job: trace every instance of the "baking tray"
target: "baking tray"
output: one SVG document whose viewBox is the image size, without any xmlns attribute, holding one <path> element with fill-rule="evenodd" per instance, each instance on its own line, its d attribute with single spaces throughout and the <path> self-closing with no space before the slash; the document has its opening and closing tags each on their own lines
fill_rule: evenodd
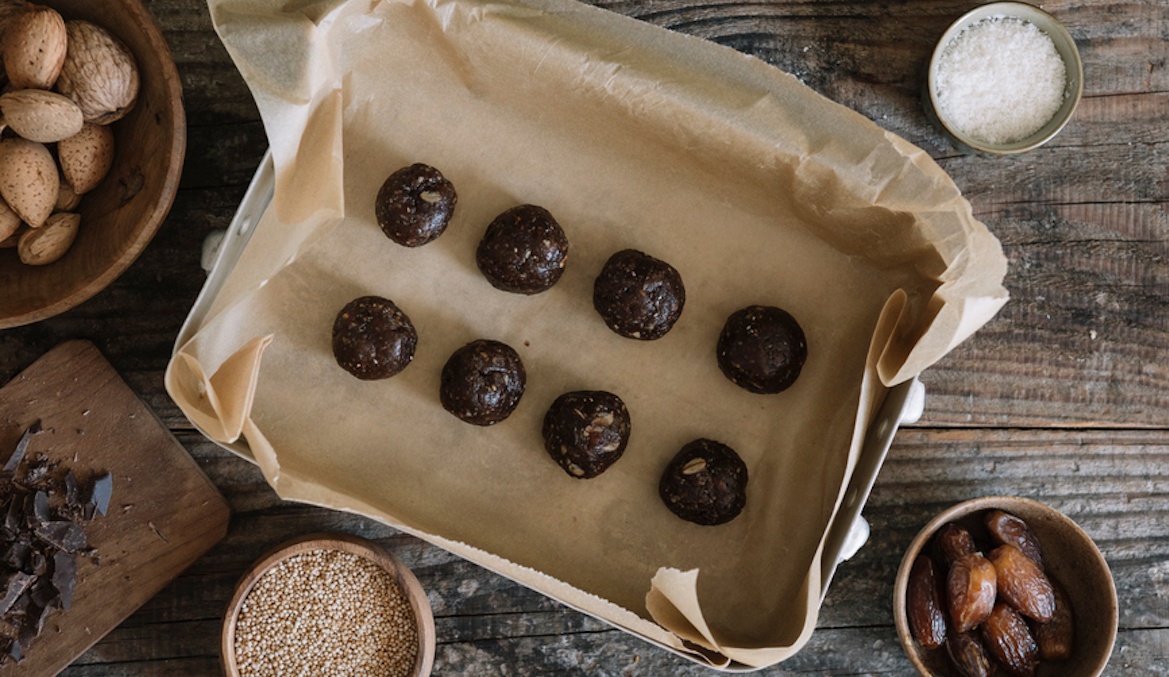
<svg viewBox="0 0 1169 677">
<path fill-rule="evenodd" d="M 870 528 L 861 513 L 898 428 L 917 421 L 923 413 L 925 392 L 920 380 L 915 378 L 890 389 L 877 415 L 868 430 L 857 466 L 848 483 L 838 517 L 827 531 L 823 562 L 824 596 L 838 566 L 853 556 L 867 541 Z M 174 349 L 175 353 L 191 339 L 207 319 L 221 289 L 238 262 L 256 226 L 273 198 L 275 182 L 274 166 L 270 150 L 262 160 L 228 228 L 209 234 L 204 243 L 202 263 L 209 276 L 178 334 Z M 693 656 L 680 652 L 651 638 L 637 635 L 647 641 L 703 666 L 710 667 Z M 251 453 L 243 441 L 230 444 L 216 443 L 229 450 L 251 459 Z M 749 672 L 759 670 L 733 662 L 723 671 L 732 672 Z"/>
</svg>

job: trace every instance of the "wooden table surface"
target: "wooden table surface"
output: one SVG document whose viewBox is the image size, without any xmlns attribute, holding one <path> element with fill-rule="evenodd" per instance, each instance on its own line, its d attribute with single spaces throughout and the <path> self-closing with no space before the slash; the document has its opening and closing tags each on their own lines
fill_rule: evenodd
<svg viewBox="0 0 1169 677">
<path fill-rule="evenodd" d="M 928 398 L 922 421 L 899 432 L 864 514 L 873 527 L 870 541 L 836 576 L 810 643 L 792 659 L 760 675 L 911 675 L 893 628 L 890 593 L 903 548 L 934 513 L 961 500 L 993 493 L 1026 496 L 1048 503 L 1072 517 L 1098 542 L 1114 573 L 1120 602 L 1120 631 L 1107 675 L 1169 675 L 1169 215 L 1169 4 L 1162 0 L 1066 0 L 1043 4 L 1074 36 L 1084 60 L 1085 96 L 1071 124 L 1050 144 L 1022 156 L 999 159 L 963 155 L 928 124 L 919 102 L 923 73 L 934 43 L 949 23 L 976 4 L 967 0 L 767 0 L 599 0 L 609 10 L 733 47 L 798 76 L 807 85 L 923 148 L 946 169 L 1006 250 L 1011 301 L 987 327 L 922 376 Z M 338 530 L 374 539 L 406 560 L 430 594 L 438 632 L 436 675 L 702 675 L 703 669 L 418 540 L 362 518 L 280 501 L 252 466 L 201 438 L 167 397 L 162 378 L 176 335 L 204 280 L 198 256 L 205 235 L 227 226 L 267 145 L 252 98 L 215 35 L 203 0 L 146 0 L 173 50 L 184 87 L 190 139 L 181 189 L 169 217 L 144 256 L 107 290 L 69 313 L 37 324 L 0 332 L 0 382 L 11 377 L 62 340 L 89 338 L 169 427 L 228 499 L 234 514 L 227 538 L 64 672 L 70 676 L 219 675 L 218 640 L 223 610 L 244 567 L 280 541 L 311 531 Z"/>
</svg>

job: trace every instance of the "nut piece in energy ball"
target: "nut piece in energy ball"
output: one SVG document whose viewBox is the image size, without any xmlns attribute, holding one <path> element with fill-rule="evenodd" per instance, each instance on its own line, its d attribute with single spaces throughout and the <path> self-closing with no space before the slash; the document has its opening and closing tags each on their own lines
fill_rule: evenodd
<svg viewBox="0 0 1169 677">
<path fill-rule="evenodd" d="M 909 576 L 906 601 L 906 607 L 911 631 L 917 642 L 927 649 L 934 649 L 942 645 L 946 639 L 947 624 L 943 607 L 943 596 L 940 577 L 933 560 L 927 555 L 919 554 L 915 560 Z"/>
<path fill-rule="evenodd" d="M 948 573 L 946 589 L 951 622 L 956 632 L 963 633 L 971 630 L 984 621 L 993 609 L 996 598 L 996 571 L 994 565 L 980 553 L 972 553 L 959 558 L 953 562 Z"/>
<path fill-rule="evenodd" d="M 776 307 L 753 305 L 735 312 L 727 320 L 717 342 L 717 362 L 724 375 L 735 384 L 753 393 L 772 394 L 784 391 L 796 381 L 807 358 L 807 347 L 804 333 L 797 321 L 786 311 Z"/>
<path fill-rule="evenodd" d="M 1012 545 L 1002 545 L 991 552 L 988 556 L 996 571 L 996 585 L 998 597 L 1004 600 L 1022 614 L 1040 623 L 1045 623 L 1050 621 L 1054 612 L 1055 602 L 1053 588 L 1047 577 L 1037 564 Z"/>
<path fill-rule="evenodd" d="M 337 314 L 332 331 L 332 347 L 337 363 L 352 375 L 363 380 L 375 380 L 387 378 L 398 374 L 412 361 L 417 343 L 417 333 L 408 316 L 390 300 L 376 296 L 365 296 L 352 300 Z"/>
<path fill-rule="evenodd" d="M 594 478 L 614 464 L 623 454 L 627 446 L 631 429 L 630 415 L 623 401 L 615 394 L 603 391 L 574 391 L 562 395 L 555 400 L 545 415 L 542 430 L 546 451 L 570 476 L 583 479 Z"/>
<path fill-rule="evenodd" d="M 497 216 L 488 227 L 476 250 L 476 261 L 480 270 L 493 286 L 504 291 L 531 295 L 545 291 L 554 285 L 562 276 L 568 257 L 569 243 L 563 230 L 547 209 L 535 205 L 525 204 L 510 209 Z"/>
<path fill-rule="evenodd" d="M 613 254 L 606 263 L 594 283 L 593 304 L 609 328 L 621 336 L 642 340 L 652 340 L 660 338 L 670 331 L 682 313 L 686 296 L 681 276 L 671 265 L 637 250 L 626 249 Z"/>
<path fill-rule="evenodd" d="M 737 517 L 745 506 L 748 477 L 747 467 L 735 451 L 726 445 L 707 439 L 698 439 L 685 445 L 665 468 L 659 484 L 659 494 L 668 508 L 681 518 L 702 525 L 717 525 L 725 523 Z"/>
<path fill-rule="evenodd" d="M 378 224 L 387 237 L 401 245 L 409 247 L 418 247 L 434 240 L 444 232 L 450 221 L 457 203 L 457 196 L 453 185 L 435 168 L 425 164 L 416 163 L 393 172 L 384 182 L 376 196 L 375 211 Z"/>
<path fill-rule="evenodd" d="M 480 339 L 472 342 L 454 352 L 441 371 L 440 400 L 446 410 L 467 423 L 483 426 L 493 425 L 507 418 L 516 408 L 525 390 L 526 372 L 517 352 L 509 346 L 497 341 Z"/>
<path fill-rule="evenodd" d="M 1012 544 L 1042 569 L 1044 564 L 1041 548 L 1037 539 L 1023 520 L 1015 516 L 1000 510 L 989 510 L 984 519 L 985 523 L 992 539 L 997 545 Z"/>
<path fill-rule="evenodd" d="M 1004 602 L 998 602 L 989 616 L 980 628 L 980 633 L 991 656 L 1013 677 L 1034 677 L 1038 662 L 1038 648 L 1022 616 Z"/>
</svg>

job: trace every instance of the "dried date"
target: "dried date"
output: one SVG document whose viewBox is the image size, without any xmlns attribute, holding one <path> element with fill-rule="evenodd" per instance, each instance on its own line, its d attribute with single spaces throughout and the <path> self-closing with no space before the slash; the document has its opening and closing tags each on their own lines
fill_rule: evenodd
<svg viewBox="0 0 1169 677">
<path fill-rule="evenodd" d="M 1036 563 L 1013 545 L 1003 545 L 990 552 L 989 559 L 995 568 L 997 593 L 1004 600 L 1022 614 L 1040 623 L 1045 623 L 1051 620 L 1055 604 L 1054 595 L 1050 581 Z"/>
<path fill-rule="evenodd" d="M 956 632 L 968 632 L 985 620 L 992 610 L 996 599 L 996 569 L 988 559 L 979 553 L 972 553 L 962 556 L 953 562 L 948 573 L 946 587 L 950 618 Z"/>
<path fill-rule="evenodd" d="M 991 613 L 980 627 L 980 633 L 990 655 L 1013 677 L 1034 677 L 1038 663 L 1038 647 L 1023 617 L 1005 602 L 997 602 Z"/>
<path fill-rule="evenodd" d="M 1035 629 L 1035 639 L 1038 646 L 1040 659 L 1046 661 L 1056 661 L 1065 660 L 1071 656 L 1074 644 L 1074 623 L 1071 603 L 1064 589 L 1054 581 L 1051 581 L 1054 594 L 1054 612 L 1050 621 L 1046 623 L 1037 625 Z"/>
<path fill-rule="evenodd" d="M 906 600 L 907 614 L 911 631 L 917 642 L 927 649 L 934 649 L 942 645 L 946 639 L 947 624 L 942 605 L 941 581 L 932 558 L 920 553 L 915 560 L 909 576 Z"/>
<path fill-rule="evenodd" d="M 987 529 L 996 545 L 1012 545 L 1018 548 L 1026 556 L 1037 564 L 1041 569 L 1045 568 L 1041 547 L 1036 537 L 1023 520 L 1015 516 L 1000 510 L 990 510 L 986 515 L 984 519 Z"/>
<path fill-rule="evenodd" d="M 956 560 L 965 555 L 977 552 L 977 548 L 969 531 L 955 523 L 946 523 L 936 534 L 934 538 L 936 548 L 946 566 L 951 566 Z"/>
<path fill-rule="evenodd" d="M 962 677 L 989 677 L 991 670 L 990 660 L 983 645 L 975 634 L 971 633 L 950 633 L 946 642 L 947 652 L 953 664 Z"/>
</svg>

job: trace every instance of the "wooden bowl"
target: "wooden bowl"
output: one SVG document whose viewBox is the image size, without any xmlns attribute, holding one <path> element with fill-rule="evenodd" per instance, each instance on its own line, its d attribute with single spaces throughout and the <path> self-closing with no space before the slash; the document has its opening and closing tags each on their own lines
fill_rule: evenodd
<svg viewBox="0 0 1169 677">
<path fill-rule="evenodd" d="M 1064 661 L 1040 664 L 1037 676 L 1042 677 L 1094 677 L 1101 674 L 1107 664 L 1116 638 L 1118 623 L 1118 603 L 1112 576 L 1104 557 L 1089 536 L 1071 520 L 1051 507 L 1030 499 L 1015 497 L 991 496 L 960 503 L 939 514 L 924 527 L 907 549 L 896 577 L 893 603 L 895 623 L 901 644 L 919 674 L 925 677 L 962 677 L 951 665 L 945 647 L 928 651 L 917 643 L 909 630 L 906 607 L 906 595 L 909 573 L 915 559 L 928 546 L 935 532 L 947 523 L 955 522 L 969 530 L 977 542 L 985 541 L 987 533 L 983 520 L 984 513 L 992 509 L 1000 509 L 1024 520 L 1039 542 L 1043 552 L 1047 575 L 1066 590 L 1073 608 L 1075 631 L 1072 656 Z"/>
<path fill-rule="evenodd" d="M 49 318 L 82 303 L 110 284 L 140 255 L 158 229 L 169 210 L 177 191 L 186 144 L 186 131 L 180 80 L 168 47 L 155 21 L 138 0 L 45 0 L 39 3 L 55 8 L 66 19 L 83 19 L 95 23 L 121 39 L 134 55 L 141 75 L 137 104 L 127 116 L 113 123 L 116 147 L 114 163 L 109 175 L 80 202 L 81 230 L 69 251 L 60 260 L 45 266 L 22 265 L 14 248 L 0 250 L 0 329 L 23 325 Z"/>
<path fill-rule="evenodd" d="M 412 677 L 427 677 L 432 670 L 436 647 L 436 636 L 432 611 L 425 592 L 412 572 L 397 558 L 372 542 L 345 534 L 322 533 L 303 536 L 280 545 L 257 561 L 245 574 L 238 583 L 227 610 L 221 636 L 221 656 L 226 677 L 239 677 L 240 673 L 235 654 L 236 623 L 245 599 L 262 576 L 290 557 L 318 550 L 335 550 L 359 556 L 379 566 L 389 573 L 405 595 L 412 610 L 419 641 Z"/>
</svg>

